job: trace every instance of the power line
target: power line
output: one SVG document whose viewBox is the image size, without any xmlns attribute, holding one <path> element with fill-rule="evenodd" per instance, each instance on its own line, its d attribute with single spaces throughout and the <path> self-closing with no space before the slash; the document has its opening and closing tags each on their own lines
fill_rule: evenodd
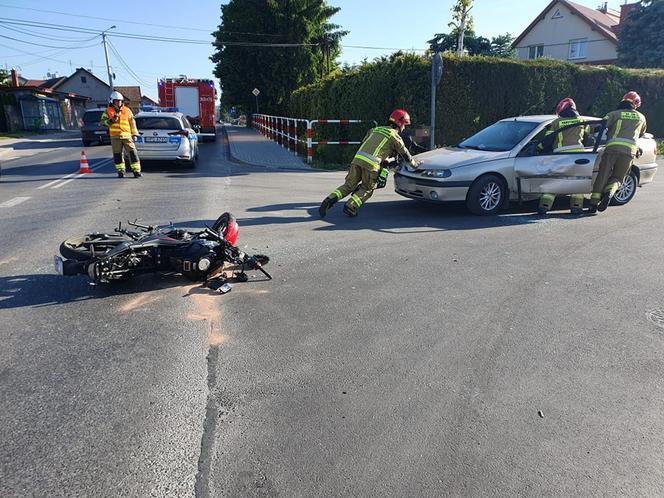
<svg viewBox="0 0 664 498">
<path fill-rule="evenodd" d="M 47 13 L 57 14 L 66 16 L 101 20 L 115 22 L 148 26 L 169 28 L 190 31 L 197 31 L 211 33 L 210 29 L 199 28 L 160 24 L 131 21 L 124 19 L 117 19 L 68 13 L 58 11 L 12 6 L 4 4 L 0 4 L 3 7 Z M 278 34 L 261 33 L 251 32 L 239 32 L 223 31 L 227 34 L 234 34 L 265 36 L 278 37 L 284 35 Z"/>
<path fill-rule="evenodd" d="M 90 41 L 100 35 L 96 35 L 90 38 L 83 39 L 77 38 L 78 39 L 70 38 L 52 37 L 45 34 L 29 30 L 24 30 L 19 28 L 7 26 L 2 26 L 6 29 L 30 36 L 37 36 L 44 39 L 63 42 L 75 42 L 82 43 Z"/>
<path fill-rule="evenodd" d="M 2 44 L 0 46 L 20 52 L 26 55 L 37 56 L 42 59 L 46 59 L 64 64 L 69 64 L 70 62 L 74 63 L 74 62 L 70 61 L 65 61 L 53 58 L 52 56 L 59 53 L 63 53 L 65 51 L 57 51 L 49 56 L 41 55 L 43 54 L 38 54 L 31 52 L 29 52 L 18 49 Z M 25 66 L 33 64 L 31 61 L 30 63 L 16 64 L 17 65 L 21 65 Z M 78 66 L 84 66 L 84 64 L 79 63 L 75 63 Z"/>
<path fill-rule="evenodd" d="M 70 50 L 88 48 L 92 47 L 98 44 L 94 44 L 85 46 L 65 46 L 67 47 L 59 46 L 54 46 L 41 44 L 15 38 L 4 35 L 0 35 L 0 37 L 27 44 L 46 48 L 57 49 L 65 49 Z"/>
<path fill-rule="evenodd" d="M 121 56 L 118 51 L 109 39 L 108 44 L 114 54 L 121 64 L 129 74 L 136 82 L 145 86 L 149 86 L 152 84 L 147 82 L 141 78 L 135 73 Z"/>
</svg>

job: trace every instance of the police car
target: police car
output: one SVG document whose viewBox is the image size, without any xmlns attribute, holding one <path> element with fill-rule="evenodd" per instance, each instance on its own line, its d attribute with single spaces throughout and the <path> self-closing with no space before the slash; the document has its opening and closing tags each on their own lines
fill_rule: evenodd
<svg viewBox="0 0 664 498">
<path fill-rule="evenodd" d="M 139 135 L 136 144 L 140 159 L 144 161 L 173 161 L 193 167 L 197 162 L 199 154 L 197 133 L 184 115 L 180 112 L 158 111 L 141 111 L 135 117 Z"/>
</svg>

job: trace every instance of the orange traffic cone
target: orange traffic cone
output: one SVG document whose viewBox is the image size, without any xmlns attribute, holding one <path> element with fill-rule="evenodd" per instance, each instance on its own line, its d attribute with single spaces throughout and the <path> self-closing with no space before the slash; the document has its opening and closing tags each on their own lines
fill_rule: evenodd
<svg viewBox="0 0 664 498">
<path fill-rule="evenodd" d="M 86 155 L 84 150 L 81 151 L 80 165 L 80 169 L 79 173 L 82 174 L 87 173 L 91 173 L 91 169 L 90 169 Z"/>
</svg>

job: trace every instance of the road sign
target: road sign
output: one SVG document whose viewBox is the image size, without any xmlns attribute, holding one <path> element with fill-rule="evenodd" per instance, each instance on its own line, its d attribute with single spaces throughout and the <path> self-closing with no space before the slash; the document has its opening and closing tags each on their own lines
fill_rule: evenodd
<svg viewBox="0 0 664 498">
<path fill-rule="evenodd" d="M 254 96 L 256 96 L 257 97 L 260 93 L 259 89 L 255 88 L 254 88 L 252 92 Z"/>
</svg>

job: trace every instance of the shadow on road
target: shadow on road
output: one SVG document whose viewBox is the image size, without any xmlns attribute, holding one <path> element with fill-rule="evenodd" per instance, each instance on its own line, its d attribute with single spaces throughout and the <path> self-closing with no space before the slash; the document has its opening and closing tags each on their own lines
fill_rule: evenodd
<svg viewBox="0 0 664 498">
<path fill-rule="evenodd" d="M 138 294 L 151 291 L 180 287 L 192 286 L 192 282 L 181 275 L 171 273 L 142 275 L 128 280 L 93 286 L 89 285 L 89 280 L 85 276 L 75 277 L 65 277 L 55 274 L 40 274 L 0 277 L 0 309 L 7 309 L 27 307 L 33 307 L 37 308 L 96 299 L 104 299 L 112 296 Z M 195 285 L 200 288 L 200 293 L 208 293 L 213 292 L 202 287 L 199 282 Z"/>
<path fill-rule="evenodd" d="M 525 203 L 522 207 L 514 206 L 499 215 L 486 217 L 471 215 L 463 203 L 435 204 L 427 204 L 414 201 L 398 200 L 398 201 L 370 202 L 365 205 L 357 217 L 351 218 L 342 213 L 342 203 L 335 205 L 323 220 L 326 225 L 313 229 L 319 231 L 350 230 L 371 230 L 397 234 L 405 234 L 413 232 L 484 229 L 496 227 L 545 223 L 554 219 L 577 221 L 584 217 L 573 217 L 566 211 L 552 212 L 545 216 L 535 215 L 536 203 L 531 202 Z M 248 209 L 249 212 L 271 212 L 275 214 L 254 218 L 244 218 L 238 219 L 239 226 L 251 226 L 301 223 L 320 220 L 318 213 L 318 204 L 304 203 L 289 203 L 263 206 Z"/>
</svg>

